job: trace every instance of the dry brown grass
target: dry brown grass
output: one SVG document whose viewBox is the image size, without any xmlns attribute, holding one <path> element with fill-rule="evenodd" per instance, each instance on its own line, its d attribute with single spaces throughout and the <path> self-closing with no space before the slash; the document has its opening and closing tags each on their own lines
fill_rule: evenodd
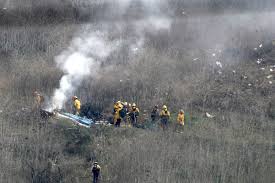
<svg viewBox="0 0 275 183">
<path fill-rule="evenodd" d="M 52 26 L 22 26 L 18 27 L 8 26 L 1 27 L 0 34 L 1 55 L 0 92 L 1 99 L 0 114 L 0 161 L 1 165 L 0 182 L 31 182 L 38 183 L 45 182 L 49 183 L 60 182 L 90 182 L 90 160 L 98 160 L 102 166 L 102 182 L 151 182 L 248 182 L 272 182 L 274 166 L 274 120 L 268 118 L 267 113 L 268 102 L 274 97 L 274 87 L 265 84 L 264 75 L 258 75 L 258 67 L 248 62 L 227 67 L 222 75 L 217 75 L 216 70 L 204 60 L 192 63 L 193 55 L 189 52 L 185 54 L 185 49 L 169 49 L 150 45 L 145 49 L 143 54 L 138 56 L 127 65 L 114 64 L 111 68 L 102 71 L 98 79 L 87 78 L 77 92 L 83 101 L 91 102 L 96 105 L 100 105 L 109 112 L 114 100 L 125 100 L 138 103 L 142 110 L 151 108 L 155 104 L 167 104 L 171 110 L 174 116 L 180 107 L 193 117 L 188 119 L 187 124 L 181 133 L 174 132 L 174 117 L 169 131 L 165 132 L 158 129 L 115 129 L 111 127 L 95 127 L 91 129 L 80 129 L 71 126 L 69 122 L 53 119 L 45 121 L 30 113 L 30 108 L 32 101 L 32 91 L 38 89 L 49 97 L 57 86 L 62 73 L 53 66 L 53 58 L 68 45 L 75 30 L 78 25 L 60 24 Z M 206 111 L 215 112 L 216 118 L 208 119 L 203 116 Z M 255 77 L 261 77 L 260 82 L 254 83 L 252 88 L 247 87 L 248 82 L 253 82 Z M 241 74 L 249 75 L 249 80 L 241 80 Z M 232 77 L 232 69 L 237 70 L 237 75 Z M 194 50 L 195 54 L 201 50 Z"/>
</svg>

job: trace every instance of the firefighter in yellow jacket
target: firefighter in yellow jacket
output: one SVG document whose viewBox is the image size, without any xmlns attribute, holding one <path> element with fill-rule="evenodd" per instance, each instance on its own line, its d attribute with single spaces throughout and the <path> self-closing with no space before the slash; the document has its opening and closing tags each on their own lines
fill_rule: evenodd
<svg viewBox="0 0 275 183">
<path fill-rule="evenodd" d="M 115 127 L 120 127 L 121 121 L 122 119 L 120 115 L 120 111 L 124 108 L 123 107 L 122 103 L 119 101 L 115 103 L 114 108 L 114 113 L 113 111 L 114 117 L 114 123 Z"/>
<path fill-rule="evenodd" d="M 98 162 L 94 162 L 92 169 L 93 179 L 93 183 L 99 183 L 100 175 L 101 168 L 98 164 Z"/>
<path fill-rule="evenodd" d="M 167 129 L 170 116 L 170 111 L 169 113 L 168 109 L 166 105 L 164 105 L 160 114 L 161 122 L 161 126 L 163 129 L 163 130 Z"/>
<path fill-rule="evenodd" d="M 41 95 L 38 91 L 34 91 L 33 93 L 34 99 L 34 103 L 33 110 L 40 110 L 44 102 L 44 98 L 43 95 Z"/>
<path fill-rule="evenodd" d="M 131 109 L 129 113 L 129 115 L 131 122 L 132 126 L 137 127 L 138 123 L 138 117 L 140 113 L 140 111 L 138 107 L 137 107 L 135 103 L 133 103 L 131 107 Z"/>
<path fill-rule="evenodd" d="M 183 110 L 180 110 L 177 118 L 177 121 L 179 125 L 184 126 L 185 115 Z"/>
<path fill-rule="evenodd" d="M 73 112 L 75 115 L 79 115 L 80 113 L 81 107 L 81 103 L 77 96 L 73 96 L 72 98 L 73 102 Z"/>
</svg>

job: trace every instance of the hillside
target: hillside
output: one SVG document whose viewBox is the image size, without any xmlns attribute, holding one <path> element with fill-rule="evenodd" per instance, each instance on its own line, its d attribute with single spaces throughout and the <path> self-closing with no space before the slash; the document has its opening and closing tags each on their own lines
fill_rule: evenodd
<svg viewBox="0 0 275 183">
<path fill-rule="evenodd" d="M 28 1 L 19 2 L 13 1 L 0 2 L 0 95 L 2 102 L 0 109 L 0 143 L 1 161 L 0 182 L 15 183 L 19 182 L 48 183 L 66 182 L 79 183 L 91 182 L 91 164 L 97 160 L 102 167 L 101 182 L 125 183 L 140 182 L 156 183 L 169 182 L 242 182 L 246 183 L 259 182 L 271 183 L 274 179 L 275 86 L 275 33 L 273 1 L 240 1 L 236 4 L 234 0 L 226 3 L 217 0 L 177 1 L 153 1 L 136 0 L 96 1 L 88 6 L 84 1 L 72 1 L 66 0 L 61 3 L 54 1 Z M 61 111 L 72 112 L 72 96 L 77 95 L 85 107 L 89 108 L 92 117 L 97 120 L 111 120 L 114 102 L 119 100 L 137 104 L 141 111 L 138 128 L 116 128 L 112 125 L 92 125 L 90 129 L 73 125 L 72 121 L 55 116 L 45 119 L 33 108 L 34 104 L 33 92 L 37 90 L 42 93 L 45 98 L 43 109 L 57 109 Z M 150 119 L 150 112 L 155 105 L 167 105 L 171 115 L 167 132 L 160 129 L 160 122 L 152 123 Z M 179 109 L 184 109 L 186 116 L 184 128 L 176 127 L 176 118 Z M 208 118 L 206 113 L 214 116 Z"/>
</svg>

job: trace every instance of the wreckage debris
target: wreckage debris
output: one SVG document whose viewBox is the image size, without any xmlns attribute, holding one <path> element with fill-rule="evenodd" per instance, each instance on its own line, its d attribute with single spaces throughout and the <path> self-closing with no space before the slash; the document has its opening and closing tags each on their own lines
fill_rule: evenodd
<svg viewBox="0 0 275 183">
<path fill-rule="evenodd" d="M 86 127 L 90 127 L 93 123 L 94 124 L 96 123 L 91 119 L 87 119 L 89 118 L 82 117 L 68 113 L 58 113 L 57 116 L 60 117 L 69 119 L 75 122 L 76 122 L 76 124 Z"/>
<path fill-rule="evenodd" d="M 182 15 L 186 15 L 186 13 L 184 9 L 182 9 Z"/>
<path fill-rule="evenodd" d="M 40 109 L 40 115 L 42 119 L 47 119 L 51 117 L 54 117 L 56 115 L 55 112 L 51 112 L 43 109 Z"/>
<path fill-rule="evenodd" d="M 269 79 L 273 77 L 273 75 L 269 75 L 265 78 Z"/>
<path fill-rule="evenodd" d="M 258 58 L 260 59 L 257 59 L 256 63 L 259 64 L 260 64 L 265 60 L 262 58 Z"/>
<path fill-rule="evenodd" d="M 216 116 L 209 114 L 207 111 L 206 113 L 206 117 L 209 118 L 214 118 Z"/>
<path fill-rule="evenodd" d="M 221 69 L 222 67 L 222 63 L 218 61 L 217 60 L 216 65 L 219 66 Z"/>
<path fill-rule="evenodd" d="M 133 53 L 134 52 L 136 52 L 140 49 L 136 47 L 134 48 L 132 48 Z"/>
</svg>

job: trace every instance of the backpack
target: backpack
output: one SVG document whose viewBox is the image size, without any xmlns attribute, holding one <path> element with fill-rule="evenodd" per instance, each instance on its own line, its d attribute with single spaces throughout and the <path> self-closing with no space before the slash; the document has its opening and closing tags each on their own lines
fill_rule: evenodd
<svg viewBox="0 0 275 183">
<path fill-rule="evenodd" d="M 120 117 L 123 118 L 126 116 L 127 112 L 127 108 L 124 106 L 119 112 Z"/>
</svg>

